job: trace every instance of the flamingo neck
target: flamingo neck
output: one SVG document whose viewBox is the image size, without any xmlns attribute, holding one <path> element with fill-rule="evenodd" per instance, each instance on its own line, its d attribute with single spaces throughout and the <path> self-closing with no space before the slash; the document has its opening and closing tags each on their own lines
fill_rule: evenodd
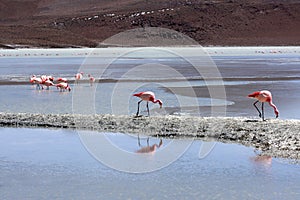
<svg viewBox="0 0 300 200">
<path fill-rule="evenodd" d="M 274 112 L 278 118 L 279 112 L 275 104 L 271 101 L 270 100 L 269 104 L 272 108 L 273 106 Z"/>
<path fill-rule="evenodd" d="M 162 101 L 159 99 L 153 99 L 152 102 L 155 103 L 159 103 L 160 106 L 162 106 Z"/>
</svg>

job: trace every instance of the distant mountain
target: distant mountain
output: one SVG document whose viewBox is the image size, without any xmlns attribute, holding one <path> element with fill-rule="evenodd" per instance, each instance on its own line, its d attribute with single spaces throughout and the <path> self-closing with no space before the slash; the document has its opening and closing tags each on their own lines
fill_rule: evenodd
<svg viewBox="0 0 300 200">
<path fill-rule="evenodd" d="M 93 47 L 104 40 L 118 33 L 135 28 L 150 27 L 160 27 L 175 30 L 192 38 L 202 45 L 236 45 L 240 46 L 249 45 L 300 45 L 300 2 L 296 0 L 258 0 L 252 1 L 238 0 L 169 0 L 57 0 L 0 0 L 0 43 L 2 47 L 9 44 L 44 47 L 77 47 L 86 46 Z"/>
</svg>

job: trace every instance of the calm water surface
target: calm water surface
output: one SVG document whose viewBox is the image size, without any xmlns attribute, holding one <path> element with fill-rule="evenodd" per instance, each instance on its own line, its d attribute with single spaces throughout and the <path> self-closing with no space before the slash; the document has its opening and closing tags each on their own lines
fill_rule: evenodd
<svg viewBox="0 0 300 200">
<path fill-rule="evenodd" d="M 255 161 L 256 155 L 252 149 L 241 145 L 217 143 L 209 155 L 201 160 L 198 156 L 201 141 L 194 141 L 190 148 L 177 160 L 163 169 L 149 173 L 134 174 L 117 171 L 102 164 L 92 157 L 83 146 L 76 132 L 71 130 L 28 129 L 0 128 L 0 135 L 0 193 L 1 199 L 134 199 L 159 199 L 163 198 L 186 199 L 299 199 L 300 171 L 299 165 L 290 164 L 286 161 L 274 159 L 268 159 L 264 161 Z M 130 135 L 106 133 L 116 145 L 120 141 L 124 150 L 133 152 L 138 149 L 137 138 Z M 143 159 L 151 159 L 154 163 L 156 160 L 155 154 L 149 154 Z M 170 140 L 163 138 L 163 145 L 159 151 L 167 147 Z M 150 138 L 150 144 L 158 143 L 158 138 Z M 146 140 L 142 136 L 141 141 L 142 145 L 146 145 Z"/>
<path fill-rule="evenodd" d="M 11 112 L 60 113 L 73 113 L 72 101 L 75 93 L 61 93 L 54 87 L 49 90 L 37 91 L 34 86 L 27 84 L 29 77 L 33 74 L 39 75 L 48 74 L 57 77 L 64 77 L 74 80 L 74 75 L 79 70 L 83 63 L 87 63 L 84 79 L 88 80 L 87 73 L 91 73 L 109 66 L 100 78 L 101 82 L 91 87 L 86 83 L 76 85 L 70 84 L 72 88 L 82 93 L 81 98 L 85 97 L 84 92 L 93 93 L 90 98 L 94 98 L 93 113 L 135 114 L 138 99 L 131 96 L 135 92 L 151 90 L 164 102 L 164 108 L 159 110 L 157 105 L 150 105 L 153 114 L 163 115 L 164 114 L 212 116 L 211 107 L 226 107 L 226 113 L 218 113 L 222 116 L 246 116 L 257 117 L 256 110 L 252 107 L 253 100 L 246 98 L 247 94 L 254 91 L 266 89 L 272 92 L 274 99 L 274 103 L 278 106 L 281 118 L 300 119 L 300 114 L 295 108 L 299 107 L 300 95 L 296 92 L 300 86 L 300 61 L 299 56 L 293 55 L 278 55 L 242 56 L 215 56 L 213 59 L 224 81 L 205 80 L 191 68 L 190 64 L 179 58 L 162 58 L 158 59 L 148 58 L 123 58 L 115 61 L 109 65 L 108 62 L 112 59 L 104 58 L 99 59 L 91 58 L 88 62 L 82 57 L 41 58 L 37 57 L 29 58 L 0 58 L 0 94 L 1 98 L 0 111 Z M 213 97 L 206 91 L 209 86 L 223 87 L 227 96 Z M 184 77 L 192 80 L 176 79 L 162 66 L 170 66 L 176 71 L 182 73 Z M 151 74 L 142 74 L 140 66 L 152 67 L 156 70 L 150 70 Z M 273 109 L 266 105 L 266 117 L 274 117 Z M 147 80 L 146 75 L 162 78 L 162 81 L 157 80 L 153 82 Z M 185 92 L 192 88 L 195 93 L 194 97 Z M 145 105 L 142 105 L 142 112 L 146 111 Z M 139 72 L 146 77 L 138 77 Z M 127 73 L 136 68 L 133 74 Z M 112 99 L 119 99 L 115 103 Z M 199 113 L 194 111 L 200 109 Z"/>
<path fill-rule="evenodd" d="M 0 199 L 159 199 L 163 198 L 186 199 L 299 199 L 300 172 L 299 165 L 288 164 L 290 162 L 269 158 L 259 162 L 253 149 L 238 145 L 218 143 L 210 154 L 202 160 L 198 157 L 201 141 L 195 141 L 181 157 L 167 167 L 151 173 L 133 174 L 117 171 L 106 166 L 92 157 L 85 149 L 76 132 L 71 130 L 25 129 L 0 128 Z M 296 92 L 300 87 L 300 58 L 296 55 L 275 55 L 245 56 L 217 56 L 213 58 L 224 81 L 210 80 L 206 82 L 202 77 L 196 74 L 184 60 L 167 58 L 156 59 L 150 58 L 123 58 L 112 63 L 110 68 L 106 70 L 100 82 L 91 86 L 87 83 L 71 84 L 72 92 L 60 92 L 54 87 L 49 90 L 36 90 L 35 86 L 28 84 L 29 77 L 33 74 L 39 75 L 48 74 L 57 77 L 65 77 L 72 80 L 84 61 L 84 57 L 45 58 L 0 58 L 0 112 L 53 113 L 74 113 L 78 109 L 85 110 L 87 114 L 96 113 L 113 113 L 131 115 L 135 113 L 138 99 L 131 96 L 134 92 L 152 90 L 164 103 L 163 109 L 158 109 L 156 105 L 150 104 L 151 115 L 190 115 L 211 116 L 211 107 L 226 107 L 226 113 L 214 113 L 223 116 L 244 116 L 257 117 L 256 110 L 252 107 L 253 100 L 246 98 L 247 94 L 257 90 L 268 89 L 273 93 L 274 101 L 280 111 L 280 118 L 300 119 L 299 109 L 300 95 Z M 136 137 L 126 135 L 106 133 L 108 137 L 127 151 L 134 153 L 139 148 Z M 158 67 L 151 71 L 151 76 L 166 77 L 162 80 L 151 82 L 150 79 L 125 74 L 137 66 L 153 66 L 154 62 Z M 83 77 L 87 79 L 86 74 L 106 67 L 111 58 L 91 59 Z M 217 97 L 212 99 L 207 90 L 208 86 L 214 87 L 225 86 L 226 98 Z M 186 86 L 186 79 L 176 79 L 165 71 L 163 65 L 172 67 L 186 78 L 191 79 Z M 266 117 L 274 117 L 272 109 L 266 106 Z M 162 151 L 171 141 L 163 138 L 163 146 L 157 151 Z M 84 103 L 74 107 L 74 98 L 82 99 Z M 186 92 L 190 87 L 196 92 L 194 97 Z M 144 157 L 149 160 L 156 161 L 155 154 Z M 150 138 L 151 144 L 160 142 L 158 138 Z M 145 115 L 145 104 L 141 104 L 141 113 Z M 146 139 L 142 137 L 142 144 L 146 145 Z M 143 73 L 138 70 L 132 75 Z M 93 103 L 87 103 L 90 98 Z M 184 100 L 185 104 L 179 101 Z"/>
</svg>

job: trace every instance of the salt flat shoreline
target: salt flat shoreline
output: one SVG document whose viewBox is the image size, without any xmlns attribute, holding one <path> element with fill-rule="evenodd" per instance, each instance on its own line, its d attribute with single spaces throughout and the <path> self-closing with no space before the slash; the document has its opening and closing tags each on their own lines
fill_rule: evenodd
<svg viewBox="0 0 300 200">
<path fill-rule="evenodd" d="M 40 114 L 18 113 L 0 113 L 0 127 L 8 127 L 47 128 L 65 128 L 83 130 L 90 130 L 100 132 L 113 132 L 138 134 L 161 137 L 205 139 L 213 139 L 218 141 L 243 144 L 243 145 L 250 146 L 262 151 L 265 154 L 275 157 L 295 159 L 299 161 L 300 157 L 300 120 L 290 120 L 270 119 L 266 121 L 262 121 L 258 119 L 234 117 L 195 117 L 173 116 L 163 116 L 143 117 L 108 115 L 91 115 L 69 114 Z"/>
<path fill-rule="evenodd" d="M 6 58 L 7 57 L 19 58 L 38 57 L 104 57 L 115 57 L 124 56 L 124 54 L 133 50 L 146 48 L 151 49 L 163 49 L 171 51 L 176 51 L 181 56 L 199 56 L 203 55 L 216 56 L 242 56 L 265 55 L 299 55 L 300 51 L 300 46 L 203 46 L 205 47 L 197 46 L 171 46 L 169 47 L 119 47 L 97 48 L 31 48 L 7 49 L 0 49 L 0 57 Z M 154 55 L 150 54 L 147 56 L 154 57 L 152 56 L 158 57 L 162 55 L 158 54 Z"/>
</svg>

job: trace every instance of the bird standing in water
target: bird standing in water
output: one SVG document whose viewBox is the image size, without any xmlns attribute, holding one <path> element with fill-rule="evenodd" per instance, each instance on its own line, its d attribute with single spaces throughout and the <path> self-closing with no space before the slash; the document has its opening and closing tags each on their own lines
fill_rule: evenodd
<svg viewBox="0 0 300 200">
<path fill-rule="evenodd" d="M 154 93 L 150 91 L 145 91 L 147 92 L 142 92 L 134 94 L 132 95 L 138 97 L 141 99 L 138 103 L 138 107 L 137 111 L 136 116 L 139 116 L 139 107 L 141 102 L 143 101 L 147 101 L 147 108 L 148 116 L 150 116 L 149 108 L 148 104 L 150 100 L 151 102 L 155 103 L 159 103 L 161 109 L 162 107 L 162 101 L 159 99 L 155 99 L 155 95 Z"/>
<path fill-rule="evenodd" d="M 81 73 L 77 73 L 75 76 L 75 83 L 79 84 L 78 83 L 80 79 L 81 80 L 83 77 L 83 72 L 79 72 Z"/>
<path fill-rule="evenodd" d="M 274 109 L 274 112 L 277 119 L 279 115 L 279 112 L 276 106 L 272 101 L 272 96 L 271 92 L 266 90 L 261 90 L 263 91 L 259 91 L 253 92 L 254 93 L 248 95 L 248 97 L 258 99 L 253 104 L 257 111 L 258 111 L 259 115 L 262 119 L 264 122 L 264 102 L 268 102 L 270 106 Z M 256 105 L 259 102 L 261 102 L 262 106 L 260 111 Z"/>
<path fill-rule="evenodd" d="M 88 74 L 90 85 L 91 86 L 93 86 L 94 81 L 95 83 L 95 78 L 89 74 Z"/>
<path fill-rule="evenodd" d="M 60 88 L 61 93 L 62 92 L 66 90 L 68 90 L 70 93 L 71 89 L 68 84 L 69 83 L 62 82 L 55 85 L 57 86 L 55 87 Z"/>
</svg>

